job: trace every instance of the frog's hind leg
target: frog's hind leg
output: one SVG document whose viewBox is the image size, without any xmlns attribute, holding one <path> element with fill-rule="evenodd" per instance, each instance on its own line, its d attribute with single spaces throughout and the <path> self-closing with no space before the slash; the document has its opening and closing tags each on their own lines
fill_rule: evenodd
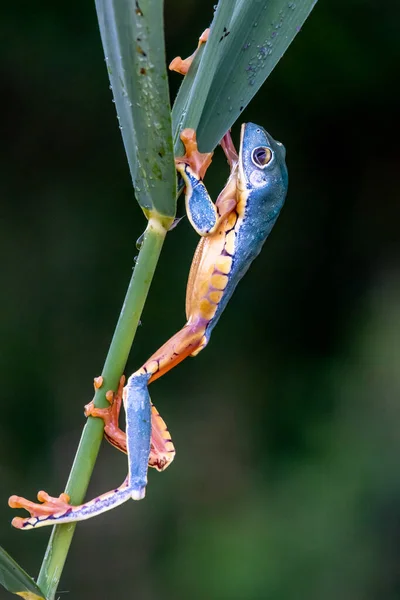
<svg viewBox="0 0 400 600">
<path fill-rule="evenodd" d="M 112 509 L 130 499 L 138 500 L 144 498 L 147 481 L 147 471 L 151 448 L 152 416 L 151 402 L 148 390 L 148 384 L 164 374 L 191 354 L 203 347 L 207 322 L 199 319 L 195 324 L 188 323 L 156 352 L 140 369 L 130 377 L 123 393 L 126 416 L 126 437 L 125 448 L 127 452 L 129 469 L 128 476 L 121 486 L 81 505 L 75 506 L 70 505 L 68 494 L 63 494 L 58 498 L 53 498 L 44 492 L 38 492 L 39 505 L 18 496 L 9 497 L 9 505 L 13 508 L 25 508 L 32 516 L 28 518 L 14 517 L 12 524 L 19 529 L 30 529 L 42 526 L 85 520 Z M 156 444 L 164 445 L 162 426 L 158 430 L 159 437 L 154 438 Z M 160 465 L 160 471 L 167 465 Z"/>
<path fill-rule="evenodd" d="M 153 354 L 140 369 L 129 377 L 123 393 L 127 424 L 128 455 L 129 457 L 129 440 L 133 439 L 128 432 L 130 416 L 134 417 L 134 413 L 137 408 L 137 397 L 146 397 L 150 400 L 147 389 L 148 385 L 165 374 L 189 356 L 194 356 L 204 348 L 208 340 L 206 329 L 209 322 L 205 319 L 197 319 L 195 323 L 189 322 Z M 165 469 L 172 461 L 175 455 L 175 450 L 165 423 L 152 404 L 152 426 L 151 449 L 149 465 L 160 471 Z M 134 457 L 134 448 L 130 452 Z"/>
<path fill-rule="evenodd" d="M 125 379 L 122 375 L 117 392 L 115 394 L 111 391 L 107 392 L 106 398 L 111 405 L 107 408 L 96 408 L 93 401 L 85 406 L 85 416 L 90 416 L 100 418 L 104 421 L 104 435 L 109 443 L 119 450 L 127 454 L 127 450 L 126 433 L 119 426 L 119 417 L 122 401 Z M 175 451 L 170 434 L 164 421 L 152 403 L 151 408 L 151 439 L 149 460 L 148 465 L 159 471 L 165 470 L 173 460 L 175 455 Z"/>
<path fill-rule="evenodd" d="M 15 495 L 10 497 L 8 503 L 11 508 L 22 508 L 30 512 L 30 517 L 26 518 L 16 517 L 12 520 L 12 524 L 15 528 L 26 530 L 44 526 L 85 520 L 111 509 L 123 503 L 131 497 L 131 495 L 128 485 L 128 477 L 123 484 L 118 488 L 95 498 L 87 503 L 76 506 L 71 505 L 69 496 L 64 493 L 57 498 L 49 496 L 46 492 L 40 491 L 37 496 L 39 503 L 35 503 Z"/>
<path fill-rule="evenodd" d="M 199 318 L 194 322 L 190 321 L 153 354 L 140 369 L 129 378 L 128 382 L 134 378 L 143 374 L 150 375 L 149 384 L 162 376 L 181 362 L 187 357 L 194 353 L 202 343 L 207 327 L 209 321 L 204 318 Z M 127 393 L 125 387 L 124 393 Z"/>
<path fill-rule="evenodd" d="M 66 493 L 57 498 L 53 498 L 43 491 L 38 494 L 39 505 L 18 496 L 11 496 L 9 500 L 9 506 L 13 508 L 24 508 L 30 512 L 30 518 L 15 517 L 12 522 L 13 526 L 20 529 L 30 529 L 58 523 L 65 523 L 83 520 L 96 516 L 117 506 L 130 499 L 139 500 L 144 497 L 147 481 L 147 471 L 150 452 L 151 426 L 151 404 L 147 386 L 150 376 L 145 374 L 137 378 L 131 386 L 133 392 L 129 398 L 128 409 L 126 418 L 128 463 L 129 469 L 128 476 L 121 486 L 94 499 L 81 505 L 73 506 L 69 504 L 69 497 Z"/>
</svg>

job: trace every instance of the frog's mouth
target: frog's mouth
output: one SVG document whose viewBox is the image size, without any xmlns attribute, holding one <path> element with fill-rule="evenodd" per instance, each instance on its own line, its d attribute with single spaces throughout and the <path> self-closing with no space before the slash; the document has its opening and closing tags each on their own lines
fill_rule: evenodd
<svg viewBox="0 0 400 600">
<path fill-rule="evenodd" d="M 246 124 L 247 123 L 243 123 L 241 127 L 240 140 L 239 150 L 238 173 L 237 186 L 240 191 L 244 191 L 246 188 L 246 180 L 243 167 L 243 147 Z"/>
</svg>

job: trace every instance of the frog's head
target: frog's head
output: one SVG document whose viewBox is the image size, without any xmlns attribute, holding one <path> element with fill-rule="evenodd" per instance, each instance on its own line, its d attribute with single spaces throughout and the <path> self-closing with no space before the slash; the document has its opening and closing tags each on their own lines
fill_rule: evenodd
<svg viewBox="0 0 400 600">
<path fill-rule="evenodd" d="M 238 183 L 240 189 L 258 189 L 272 192 L 276 192 L 275 197 L 277 200 L 281 195 L 284 200 L 288 183 L 288 177 L 285 159 L 286 152 L 283 144 L 274 140 L 262 127 L 251 123 L 242 124 L 239 155 L 239 166 Z"/>
</svg>

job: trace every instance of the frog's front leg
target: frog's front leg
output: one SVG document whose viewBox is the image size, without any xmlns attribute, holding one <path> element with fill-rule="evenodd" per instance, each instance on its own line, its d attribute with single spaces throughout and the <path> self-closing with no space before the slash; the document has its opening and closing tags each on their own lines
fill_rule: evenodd
<svg viewBox="0 0 400 600">
<path fill-rule="evenodd" d="M 181 133 L 180 137 L 185 147 L 185 156 L 175 158 L 176 169 L 181 175 L 185 185 L 185 205 L 188 218 L 192 226 L 200 236 L 210 235 L 216 228 L 218 220 L 218 215 L 216 207 L 212 201 L 202 180 L 208 167 L 211 163 L 213 153 L 200 153 L 198 150 L 195 131 L 192 129 L 184 129 Z"/>
<path fill-rule="evenodd" d="M 189 220 L 193 227 L 200 236 L 208 236 L 216 231 L 222 219 L 228 214 L 233 211 L 236 205 L 236 174 L 238 157 L 228 132 L 221 142 L 221 146 L 226 156 L 231 169 L 231 177 L 232 185 L 227 184 L 223 202 L 220 197 L 214 205 L 203 182 L 204 176 L 211 162 L 213 153 L 200 153 L 198 149 L 195 130 L 189 128 L 183 130 L 180 136 L 185 148 L 185 156 L 175 158 L 176 168 L 183 178 L 185 185 L 185 196 L 186 212 Z"/>
</svg>

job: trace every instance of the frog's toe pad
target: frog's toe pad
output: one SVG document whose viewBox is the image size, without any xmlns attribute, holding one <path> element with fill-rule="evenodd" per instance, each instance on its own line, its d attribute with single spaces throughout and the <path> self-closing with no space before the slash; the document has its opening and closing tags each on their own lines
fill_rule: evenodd
<svg viewBox="0 0 400 600">
<path fill-rule="evenodd" d="M 184 76 L 186 75 L 188 71 L 192 61 L 192 58 L 190 57 L 186 59 L 182 59 L 179 55 L 178 57 L 176 57 L 170 62 L 169 66 L 169 70 L 174 71 Z"/>
<path fill-rule="evenodd" d="M 15 517 L 12 521 L 12 525 L 17 528 L 22 529 L 29 526 L 33 526 L 39 521 L 48 519 L 48 518 L 60 516 L 71 510 L 70 498 L 67 494 L 63 493 L 57 498 L 49 496 L 46 492 L 40 491 L 37 496 L 39 503 L 32 502 L 22 497 L 14 495 L 10 497 L 8 503 L 11 508 L 22 508 L 26 510 L 31 514 L 30 518 Z"/>
</svg>

